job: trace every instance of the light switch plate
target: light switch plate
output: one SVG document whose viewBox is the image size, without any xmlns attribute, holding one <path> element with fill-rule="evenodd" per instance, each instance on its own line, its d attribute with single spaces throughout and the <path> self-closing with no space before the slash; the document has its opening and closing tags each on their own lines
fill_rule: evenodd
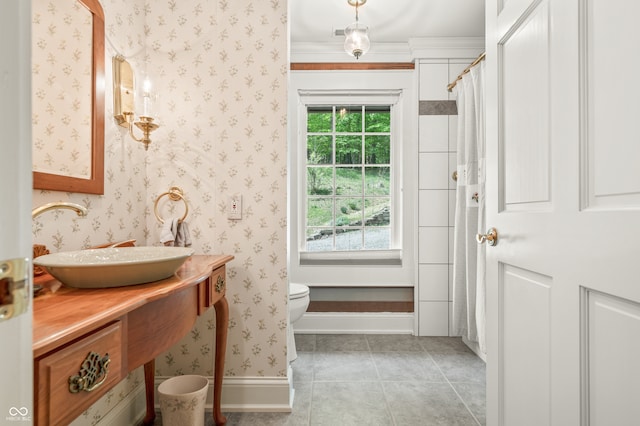
<svg viewBox="0 0 640 426">
<path fill-rule="evenodd" d="M 229 196 L 228 199 L 227 215 L 228 219 L 233 220 L 238 220 L 242 219 L 242 196 L 237 194 L 231 196 Z"/>
</svg>

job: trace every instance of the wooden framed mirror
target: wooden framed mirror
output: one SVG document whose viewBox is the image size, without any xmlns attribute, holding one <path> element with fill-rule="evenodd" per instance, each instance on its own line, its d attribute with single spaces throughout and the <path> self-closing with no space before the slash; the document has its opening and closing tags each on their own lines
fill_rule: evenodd
<svg viewBox="0 0 640 426">
<path fill-rule="evenodd" d="M 104 194 L 104 103 L 105 77 L 104 12 L 98 0 L 81 0 L 58 2 L 50 10 L 52 3 L 41 0 L 34 0 L 32 4 L 33 10 L 33 88 L 33 188 L 39 189 L 96 194 Z"/>
</svg>

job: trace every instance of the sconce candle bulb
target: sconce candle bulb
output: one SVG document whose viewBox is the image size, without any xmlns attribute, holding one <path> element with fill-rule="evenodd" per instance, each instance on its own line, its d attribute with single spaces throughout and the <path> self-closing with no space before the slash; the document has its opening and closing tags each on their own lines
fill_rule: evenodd
<svg viewBox="0 0 640 426">
<path fill-rule="evenodd" d="M 150 114 L 151 92 L 151 83 L 149 79 L 150 78 L 145 78 L 144 82 L 143 83 L 143 116 L 147 116 L 147 118 Z"/>
<path fill-rule="evenodd" d="M 151 91 L 151 82 L 148 77 L 144 79 L 143 86 L 143 91 L 145 95 L 145 96 L 149 96 L 149 95 Z"/>
</svg>

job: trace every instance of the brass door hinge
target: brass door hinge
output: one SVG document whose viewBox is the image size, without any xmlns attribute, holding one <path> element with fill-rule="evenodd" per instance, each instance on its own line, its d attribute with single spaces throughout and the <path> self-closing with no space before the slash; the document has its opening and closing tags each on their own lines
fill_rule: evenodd
<svg viewBox="0 0 640 426">
<path fill-rule="evenodd" d="M 20 315 L 27 311 L 29 300 L 29 294 L 28 289 L 29 285 L 29 260 L 24 257 L 15 259 L 0 261 L 0 322 L 5 321 L 9 319 Z"/>
</svg>

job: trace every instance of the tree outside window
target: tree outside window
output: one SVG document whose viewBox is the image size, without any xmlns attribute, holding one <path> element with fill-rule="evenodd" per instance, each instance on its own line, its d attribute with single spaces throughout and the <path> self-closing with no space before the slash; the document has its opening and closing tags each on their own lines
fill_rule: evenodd
<svg viewBox="0 0 640 426">
<path fill-rule="evenodd" d="M 306 166 L 306 251 L 385 250 L 390 248 L 391 228 L 391 178 L 392 174 L 391 155 L 391 107 L 375 105 L 329 105 L 307 107 Z"/>
</svg>

